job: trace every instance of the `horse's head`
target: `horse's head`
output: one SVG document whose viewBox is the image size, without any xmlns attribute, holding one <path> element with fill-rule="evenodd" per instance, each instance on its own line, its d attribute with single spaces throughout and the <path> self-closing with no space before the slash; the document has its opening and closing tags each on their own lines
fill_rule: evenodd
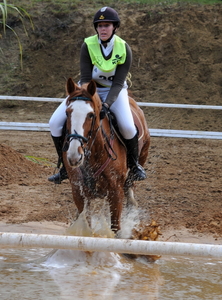
<svg viewBox="0 0 222 300">
<path fill-rule="evenodd" d="M 67 151 L 67 160 L 70 165 L 74 167 L 80 166 L 83 162 L 84 158 L 84 149 L 86 149 L 93 132 L 96 127 L 98 128 L 98 124 L 99 120 L 98 116 L 101 109 L 101 102 L 97 93 L 96 92 L 96 85 L 94 81 L 90 81 L 90 83 L 85 85 L 81 87 L 75 84 L 70 77 L 67 82 L 67 90 L 68 96 L 66 104 L 67 104 L 66 115 L 67 113 L 67 132 L 66 143 L 64 147 L 64 151 Z"/>
</svg>

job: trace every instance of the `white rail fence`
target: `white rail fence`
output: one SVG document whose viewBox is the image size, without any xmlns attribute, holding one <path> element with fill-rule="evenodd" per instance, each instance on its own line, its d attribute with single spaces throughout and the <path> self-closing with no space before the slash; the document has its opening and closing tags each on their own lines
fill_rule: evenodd
<svg viewBox="0 0 222 300">
<path fill-rule="evenodd" d="M 148 255 L 156 254 L 163 255 L 184 256 L 209 257 L 222 259 L 222 245 L 185 243 L 171 242 L 133 240 L 125 239 L 119 239 L 87 237 L 68 236 L 56 235 L 35 234 L 19 233 L 8 233 L 0 232 L 0 247 L 17 248 L 46 248 L 63 249 L 87 251 L 100 251 L 122 253 L 126 253 Z"/>
<path fill-rule="evenodd" d="M 151 136 L 160 137 L 165 137 L 188 138 L 195 138 L 216 139 L 222 139 L 222 132 L 204 131 L 179 130 L 161 129 L 150 129 Z M 10 122 L 0 122 L 0 130 L 13 130 L 36 131 L 49 131 L 49 125 L 46 123 L 32 123 Z M 203 109 L 218 110 L 222 110 L 222 106 L 202 105 L 177 104 L 161 103 L 149 103 L 137 102 L 138 106 L 149 107 L 175 108 L 196 109 Z M 0 96 L 0 100 L 16 100 L 31 101 L 54 102 L 61 102 L 65 99 L 57 98 L 30 97 L 16 96 Z"/>
</svg>

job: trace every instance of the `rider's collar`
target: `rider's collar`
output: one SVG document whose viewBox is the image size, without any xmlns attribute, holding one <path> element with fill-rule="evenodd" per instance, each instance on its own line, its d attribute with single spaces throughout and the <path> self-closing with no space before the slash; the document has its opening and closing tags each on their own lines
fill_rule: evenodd
<svg viewBox="0 0 222 300">
<path fill-rule="evenodd" d="M 111 38 L 106 41 L 103 41 L 99 39 L 99 43 L 101 44 L 103 53 L 106 55 L 104 56 L 108 56 L 112 50 L 113 48 L 115 39 L 115 35 L 114 34 Z M 105 43 L 107 44 L 105 48 L 103 44 Z"/>
</svg>

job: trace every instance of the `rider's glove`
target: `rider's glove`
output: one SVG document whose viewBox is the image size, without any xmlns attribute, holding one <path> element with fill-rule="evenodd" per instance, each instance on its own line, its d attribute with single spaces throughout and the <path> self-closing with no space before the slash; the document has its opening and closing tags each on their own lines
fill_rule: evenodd
<svg viewBox="0 0 222 300">
<path fill-rule="evenodd" d="M 109 112 L 109 105 L 107 103 L 103 103 L 102 106 L 102 108 L 100 112 L 100 119 L 104 119 L 105 117 Z"/>
</svg>

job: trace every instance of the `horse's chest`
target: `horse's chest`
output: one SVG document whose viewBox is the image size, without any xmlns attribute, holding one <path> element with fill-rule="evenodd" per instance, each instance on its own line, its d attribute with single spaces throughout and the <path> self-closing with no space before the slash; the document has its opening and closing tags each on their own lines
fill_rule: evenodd
<svg viewBox="0 0 222 300">
<path fill-rule="evenodd" d="M 105 196 L 104 187 L 104 181 L 101 175 L 99 178 L 95 177 L 95 172 L 89 167 L 85 165 L 86 166 L 81 167 L 82 177 L 83 184 L 85 192 L 86 193 L 91 197 L 98 197 Z"/>
</svg>

